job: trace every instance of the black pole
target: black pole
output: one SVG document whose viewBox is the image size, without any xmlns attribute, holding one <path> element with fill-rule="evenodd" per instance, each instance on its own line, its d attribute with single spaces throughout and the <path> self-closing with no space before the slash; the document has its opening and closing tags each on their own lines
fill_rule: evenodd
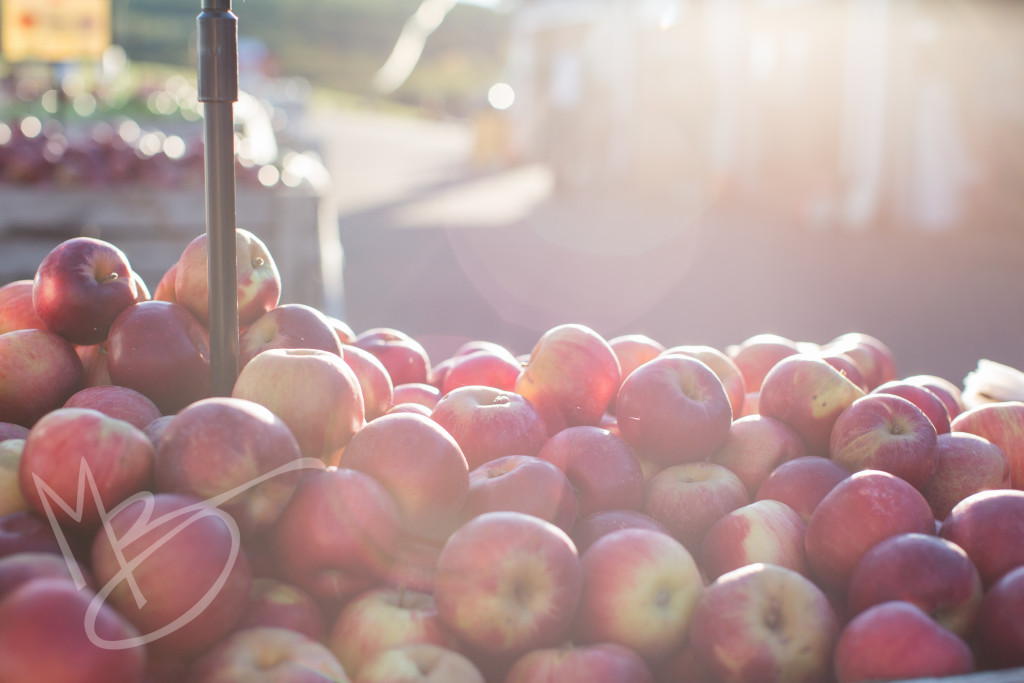
<svg viewBox="0 0 1024 683">
<path fill-rule="evenodd" d="M 204 106 L 205 175 L 209 294 L 210 298 L 210 332 L 212 391 L 215 396 L 229 396 L 237 378 L 238 340 L 239 336 L 235 237 L 236 225 L 234 135 L 233 105 L 238 96 L 237 17 L 231 12 L 231 0 L 202 0 L 202 12 L 197 16 L 198 72 L 198 99 Z"/>
</svg>

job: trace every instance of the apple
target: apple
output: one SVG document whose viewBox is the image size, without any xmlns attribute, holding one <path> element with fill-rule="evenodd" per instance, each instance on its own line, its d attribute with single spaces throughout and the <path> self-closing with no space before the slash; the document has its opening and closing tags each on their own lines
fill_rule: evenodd
<svg viewBox="0 0 1024 683">
<path fill-rule="evenodd" d="M 340 342 L 344 345 L 352 345 L 356 337 L 356 334 L 351 326 L 346 322 L 335 316 L 329 315 L 325 315 L 338 337 Z"/>
<path fill-rule="evenodd" d="M 460 446 L 471 470 L 493 459 L 508 455 L 536 455 L 547 440 L 547 430 L 539 413 L 529 401 L 515 392 L 484 385 L 467 385 L 453 389 L 440 398 L 431 412 L 431 418 L 446 430 Z"/>
<path fill-rule="evenodd" d="M 116 510 L 105 522 L 103 532 L 97 534 L 92 546 L 91 568 L 106 602 L 135 625 L 154 658 L 183 658 L 197 655 L 232 630 L 248 604 L 251 587 L 251 576 L 247 559 L 241 548 L 237 528 L 227 514 L 197 498 L 174 493 L 157 493 L 149 497 L 139 497 Z"/>
<path fill-rule="evenodd" d="M 84 388 L 72 395 L 64 404 L 64 408 L 91 408 L 114 418 L 128 422 L 138 429 L 144 429 L 153 421 L 163 415 L 155 403 L 142 393 L 130 388 L 116 385 L 98 385 Z"/>
<path fill-rule="evenodd" d="M 631 649 L 620 644 L 608 642 L 585 645 L 563 645 L 555 647 L 537 649 L 525 654 L 516 661 L 508 672 L 505 683 L 537 683 L 544 681 L 567 683 L 653 683 L 654 679 L 647 662 Z"/>
<path fill-rule="evenodd" d="M 576 641 L 585 644 L 612 642 L 628 647 L 650 663 L 666 657 L 686 638 L 691 625 L 694 610 L 704 588 L 700 571 L 691 553 L 680 543 L 665 533 L 641 528 L 630 528 L 609 533 L 596 540 L 581 556 L 584 581 L 574 632 Z"/>
<path fill-rule="evenodd" d="M 938 397 L 943 403 L 951 420 L 965 410 L 962 398 L 962 389 L 947 379 L 940 376 L 929 374 L 918 374 L 905 377 L 902 381 L 926 388 Z"/>
<path fill-rule="evenodd" d="M 440 389 L 428 383 L 413 382 L 395 385 L 393 392 L 393 401 L 394 405 L 405 403 L 417 403 L 431 410 L 432 411 L 442 396 Z"/>
<path fill-rule="evenodd" d="M 705 536 L 710 527 L 727 513 L 749 503 L 750 497 L 742 481 L 726 467 L 711 462 L 695 462 L 670 466 L 651 477 L 647 483 L 642 511 L 660 523 L 695 556 L 699 553 Z"/>
<path fill-rule="evenodd" d="M 172 303 L 178 303 L 175 289 L 177 273 L 178 262 L 176 261 L 170 265 L 161 277 L 154 290 L 151 298 L 154 300 L 164 301 Z"/>
<path fill-rule="evenodd" d="M 403 402 L 394 404 L 387 410 L 385 414 L 398 413 L 415 413 L 429 418 L 432 413 L 432 409 L 418 402 Z"/>
<path fill-rule="evenodd" d="M 821 501 L 808 520 L 805 536 L 805 547 L 812 574 L 818 584 L 828 591 L 842 592 L 846 590 L 852 572 L 865 553 L 878 543 L 891 536 L 911 532 L 935 534 L 936 524 L 927 502 L 919 491 L 906 481 L 892 474 L 876 470 L 861 470 L 839 482 Z"/>
<path fill-rule="evenodd" d="M 489 657 L 515 658 L 531 650 L 556 645 L 567 636 L 578 608 L 583 585 L 583 571 L 579 555 L 569 536 L 555 525 L 528 514 L 511 511 L 498 511 L 481 514 L 456 529 L 445 542 L 437 559 L 434 596 L 437 609 L 442 621 L 461 641 Z"/>
<path fill-rule="evenodd" d="M 848 477 L 850 473 L 847 469 L 827 458 L 814 455 L 808 455 L 795 458 L 780 464 L 765 478 L 754 496 L 754 500 L 774 499 L 785 503 L 793 508 L 806 522 L 823 497 L 838 483 Z"/>
<path fill-rule="evenodd" d="M 599 538 L 614 531 L 627 528 L 643 528 L 666 533 L 670 533 L 666 527 L 652 517 L 638 510 L 624 509 L 609 509 L 592 512 L 588 515 L 579 517 L 573 526 L 570 535 L 576 545 L 579 552 L 583 553 Z"/>
<path fill-rule="evenodd" d="M 577 517 L 577 496 L 566 474 L 552 463 L 532 455 L 506 455 L 487 461 L 470 471 L 468 492 L 460 516 L 462 523 L 483 513 L 492 511 L 509 510 L 531 514 L 552 523 L 568 533 L 572 529 Z"/>
<path fill-rule="evenodd" d="M 428 353 L 418 341 L 403 331 L 388 327 L 378 327 L 365 330 L 356 335 L 352 343 L 376 356 L 388 371 L 394 386 L 409 383 L 428 383 L 428 375 L 431 365 Z"/>
<path fill-rule="evenodd" d="M 951 421 L 951 431 L 972 433 L 987 439 L 1000 448 L 1008 460 L 1012 487 L 1018 489 L 1024 489 L 1024 401 L 1004 401 L 977 406 L 961 413 Z"/>
<path fill-rule="evenodd" d="M 30 431 L 29 427 L 9 422 L 0 422 L 0 441 L 4 441 L 12 439 L 17 439 L 24 440 L 28 435 Z"/>
<path fill-rule="evenodd" d="M 107 512 L 129 497 L 150 487 L 154 465 L 154 448 L 148 437 L 139 429 L 124 421 L 112 418 L 96 410 L 80 408 L 60 408 L 47 414 L 36 423 L 25 442 L 19 465 L 19 480 L 23 495 L 33 510 L 64 525 L 81 529 L 94 529 L 101 523 Z"/>
<path fill-rule="evenodd" d="M 441 620 L 433 596 L 429 593 L 390 586 L 382 586 L 369 589 L 351 598 L 339 611 L 325 642 L 347 671 L 356 676 L 366 662 L 377 653 L 390 648 L 417 643 L 428 643 L 452 649 L 458 646 L 455 636 Z"/>
<path fill-rule="evenodd" d="M 40 552 L 61 554 L 62 550 L 49 520 L 31 510 L 21 510 L 0 516 L 0 558 L 27 552 Z M 72 540 L 77 540 L 71 531 Z"/>
<path fill-rule="evenodd" d="M 645 481 L 641 465 L 634 452 L 623 438 L 597 426 L 582 425 L 565 428 L 548 439 L 537 453 L 537 457 L 553 464 L 565 473 L 576 494 L 578 516 L 582 517 L 599 510 L 612 509 L 639 509 L 643 505 Z"/>
<path fill-rule="evenodd" d="M 857 399 L 865 395 L 864 391 L 827 362 L 816 356 L 805 354 L 793 354 L 777 362 L 763 379 L 759 399 L 759 414 L 783 421 L 795 430 L 803 439 L 809 454 L 827 456 L 829 452 L 829 440 L 833 425 L 840 413 Z"/>
<path fill-rule="evenodd" d="M 128 683 L 142 683 L 147 661 L 147 648 L 138 641 L 138 632 L 122 615 L 87 588 L 80 589 L 71 581 L 61 578 L 39 578 L 24 583 L 0 601 L 0 679 L 6 682 L 41 681 L 48 683 L 99 683 L 109 681 Z"/>
<path fill-rule="evenodd" d="M 23 279 L 9 282 L 0 287 L 0 334 L 23 329 L 46 329 L 46 325 L 35 312 L 32 295 L 33 289 L 33 279 Z"/>
<path fill-rule="evenodd" d="M 798 433 L 782 421 L 761 415 L 751 415 L 733 420 L 725 440 L 710 457 L 710 461 L 728 468 L 742 480 L 752 498 L 763 482 L 778 466 L 787 461 L 807 455 L 806 447 Z"/>
<path fill-rule="evenodd" d="M 20 462 L 26 439 L 13 438 L 0 440 L 0 517 L 12 513 L 31 509 L 21 490 L 19 474 Z"/>
<path fill-rule="evenodd" d="M 929 418 L 938 434 L 950 432 L 950 419 L 948 411 L 942 400 L 930 390 L 925 387 L 909 382 L 901 380 L 893 380 L 884 383 L 871 390 L 871 394 L 885 393 L 903 397 L 916 405 Z"/>
<path fill-rule="evenodd" d="M 76 346 L 75 350 L 83 364 L 83 372 L 82 387 L 86 388 L 113 384 L 108 372 L 108 352 L 106 343 L 86 346 Z"/>
<path fill-rule="evenodd" d="M 988 588 L 979 609 L 974 631 L 982 665 L 992 669 L 1000 669 L 1024 666 L 1024 567 L 1019 567 L 1005 574 Z"/>
<path fill-rule="evenodd" d="M 211 396 L 211 382 L 209 334 L 197 318 L 181 305 L 162 301 L 136 303 L 124 310 L 112 324 L 108 341 L 108 370 L 113 383 L 134 389 L 150 398 L 164 414 L 173 414 L 191 402 Z"/>
<path fill-rule="evenodd" d="M 814 354 L 834 367 L 855 384 L 866 392 L 868 388 L 860 368 L 849 355 L 839 350 L 819 350 Z"/>
<path fill-rule="evenodd" d="M 394 389 L 390 376 L 381 362 L 372 354 L 349 343 L 343 343 L 342 350 L 342 358 L 355 374 L 359 382 L 363 398 L 365 419 L 368 422 L 382 415 L 394 405 L 393 395 Z"/>
<path fill-rule="evenodd" d="M 143 301 L 147 301 L 152 299 L 152 297 L 148 287 L 140 274 L 132 270 L 130 276 L 136 288 L 136 296 L 134 302 L 137 303 Z"/>
<path fill-rule="evenodd" d="M 936 430 L 930 419 L 911 401 L 896 395 L 884 393 L 873 393 L 855 400 L 836 418 L 830 435 L 829 448 L 830 458 L 851 471 L 870 469 L 889 472 L 905 480 L 919 490 L 926 485 L 936 467 Z"/>
<path fill-rule="evenodd" d="M 695 610 L 690 638 L 694 654 L 700 665 L 722 683 L 756 683 L 769 680 L 814 683 L 830 680 L 833 649 L 840 633 L 840 621 L 824 592 L 807 577 L 786 567 L 763 563 L 755 563 L 723 574 L 707 586 Z"/>
<path fill-rule="evenodd" d="M 915 604 L 943 626 L 964 638 L 969 638 L 983 597 L 983 588 L 978 570 L 963 549 L 951 542 L 931 534 L 905 533 L 889 537 L 868 550 L 856 565 L 850 577 L 847 593 L 848 616 L 854 616 L 874 605 L 893 600 L 902 600 Z"/>
<path fill-rule="evenodd" d="M 714 347 L 703 345 L 680 345 L 668 348 L 660 355 L 673 354 L 681 354 L 695 358 L 703 362 L 718 376 L 722 383 L 730 402 L 733 416 L 738 416 L 742 414 L 744 401 L 747 391 L 742 372 L 732 359 L 724 352 Z"/>
<path fill-rule="evenodd" d="M 1004 489 L 976 492 L 955 505 L 939 527 L 939 536 L 963 548 L 977 568 L 984 586 L 988 588 L 1009 571 L 1024 564 L 1024 544 L 1019 543 L 1024 534 L 1024 491 Z"/>
<path fill-rule="evenodd" d="M 623 381 L 616 400 L 616 418 L 623 437 L 642 459 L 650 460 L 662 466 L 705 460 L 726 440 L 733 417 L 730 401 L 721 380 L 706 364 L 695 358 L 679 354 L 661 356 L 637 368 Z"/>
<path fill-rule="evenodd" d="M 635 333 L 621 335 L 608 340 L 609 345 L 615 354 L 620 366 L 620 379 L 624 380 L 634 370 L 641 365 L 659 356 L 666 348 L 662 343 L 646 335 Z M 614 414 L 616 396 L 608 405 L 608 412 Z"/>
<path fill-rule="evenodd" d="M 384 650 L 369 658 L 359 670 L 355 683 L 486 683 L 483 675 L 478 667 L 467 657 L 456 650 L 428 643 L 421 643 L 397 647 Z"/>
<path fill-rule="evenodd" d="M 579 324 L 564 324 L 548 329 L 537 341 L 515 385 L 515 391 L 533 403 L 541 415 L 550 436 L 570 426 L 597 425 L 619 388 L 621 381 L 621 374 L 617 358 L 607 341 L 591 328 Z"/>
<path fill-rule="evenodd" d="M 776 363 L 786 357 L 801 352 L 796 341 L 783 336 L 771 333 L 760 333 L 747 338 L 735 346 L 726 349 L 726 353 L 741 371 L 747 392 L 758 392 L 767 373 Z"/>
<path fill-rule="evenodd" d="M 243 680 L 249 683 L 349 683 L 350 679 L 346 671 L 326 646 L 304 634 L 278 627 L 254 627 L 237 630 L 215 644 L 189 667 L 188 678 L 189 683 L 224 683 Z"/>
<path fill-rule="evenodd" d="M 281 277 L 275 262 L 263 241 L 250 231 L 240 228 L 235 229 L 235 258 L 237 285 L 237 311 L 239 327 L 247 327 L 265 313 L 278 305 L 282 287 Z M 209 327 L 209 248 L 207 234 L 203 233 L 194 238 L 183 250 L 176 264 L 174 287 L 175 301 L 184 306 L 205 325 Z"/>
<path fill-rule="evenodd" d="M 827 352 L 840 352 L 849 356 L 860 369 L 864 381 L 869 391 L 886 382 L 898 379 L 895 356 L 891 349 L 877 337 L 861 332 L 848 332 L 840 335 L 822 346 L 823 350 Z"/>
<path fill-rule="evenodd" d="M 124 252 L 110 242 L 88 237 L 76 237 L 64 241 L 53 248 L 41 261 L 35 275 L 32 295 L 35 312 L 49 330 L 63 336 L 75 345 L 97 344 L 105 340 L 112 323 L 121 312 L 136 301 L 138 292 L 131 276 L 131 267 Z"/>
<path fill-rule="evenodd" d="M 306 471 L 287 506 L 270 533 L 280 577 L 321 600 L 343 601 L 368 588 L 378 584 L 393 564 L 402 537 L 400 512 L 391 494 L 373 476 L 350 469 L 331 468 Z"/>
<path fill-rule="evenodd" d="M 279 305 L 262 314 L 242 332 L 239 341 L 238 367 L 242 370 L 250 360 L 261 352 L 271 349 L 311 349 L 327 351 L 341 358 L 342 352 L 342 345 L 325 315 L 314 307 L 298 303 L 288 303 Z"/>
<path fill-rule="evenodd" d="M 73 345 L 61 336 L 47 330 L 25 329 L 0 334 L 0 415 L 5 422 L 30 427 L 45 414 L 62 406 L 67 399 L 80 388 L 83 377 L 83 367 Z"/>
<path fill-rule="evenodd" d="M 415 534 L 430 538 L 444 538 L 450 532 L 465 501 L 469 485 L 469 467 L 461 449 L 453 437 L 441 426 L 429 418 L 411 413 L 385 415 L 367 424 L 353 436 L 341 455 L 339 466 L 364 472 L 379 481 L 392 495 L 400 510 L 405 527 Z"/>
<path fill-rule="evenodd" d="M 513 391 L 522 368 L 520 362 L 509 352 L 504 350 L 500 351 L 480 350 L 455 356 L 452 363 L 448 368 L 440 388 L 441 394 L 446 395 L 455 389 L 461 387 L 479 385 L 496 388 L 508 392 Z"/>
<path fill-rule="evenodd" d="M 81 581 L 81 586 L 96 590 L 95 582 L 87 568 L 72 558 L 70 565 L 68 559 L 57 553 L 24 551 L 0 558 L 0 602 L 9 594 L 27 582 L 42 578 L 63 579 L 70 582 Z"/>
<path fill-rule="evenodd" d="M 264 406 L 281 419 L 294 436 L 304 457 L 320 459 L 326 465 L 336 465 L 341 451 L 365 423 L 365 406 L 359 380 L 352 368 L 338 355 L 322 349 L 281 348 L 262 351 L 241 368 L 231 392 L 232 397 L 247 400 Z"/>
<path fill-rule="evenodd" d="M 240 398 L 212 397 L 194 402 L 178 412 L 168 424 L 161 436 L 155 462 L 154 477 L 156 491 L 178 493 L 212 501 L 233 517 L 244 537 L 266 530 L 278 519 L 298 484 L 302 467 L 310 467 L 309 461 L 303 462 L 298 442 L 284 421 L 264 405 Z"/>
<path fill-rule="evenodd" d="M 319 605 L 311 595 L 297 586 L 276 578 L 264 576 L 254 578 L 251 586 L 250 599 L 236 626 L 237 630 L 259 627 L 271 627 L 286 628 L 318 641 L 326 637 L 326 625 Z"/>
<path fill-rule="evenodd" d="M 384 584 L 419 592 L 432 593 L 436 572 L 436 562 L 446 538 L 428 538 L 416 535 L 404 528 L 390 564 L 381 577 Z"/>
<path fill-rule="evenodd" d="M 752 392 L 749 391 L 745 394 L 742 413 L 733 417 L 743 417 L 760 414 L 759 404 L 760 402 L 760 391 Z"/>
<path fill-rule="evenodd" d="M 975 669 L 974 657 L 969 646 L 962 638 L 938 623 L 916 605 L 905 601 L 893 600 L 872 606 L 851 619 L 842 630 L 835 647 L 835 675 L 838 683 L 952 676 L 972 673 Z"/>
<path fill-rule="evenodd" d="M 706 576 L 712 580 L 728 572 L 750 564 L 767 563 L 785 567 L 806 576 L 810 575 L 804 544 L 806 523 L 797 512 L 782 502 L 769 499 L 752 502 L 726 513 L 711 526 L 704 538 L 700 553 L 700 565 Z"/>
<path fill-rule="evenodd" d="M 936 468 L 928 482 L 921 490 L 931 507 L 935 518 L 940 521 L 944 520 L 956 504 L 970 495 L 985 490 L 1011 488 L 1009 464 L 1005 455 L 999 447 L 982 437 L 964 432 L 951 432 L 938 436 L 935 450 Z"/>
</svg>

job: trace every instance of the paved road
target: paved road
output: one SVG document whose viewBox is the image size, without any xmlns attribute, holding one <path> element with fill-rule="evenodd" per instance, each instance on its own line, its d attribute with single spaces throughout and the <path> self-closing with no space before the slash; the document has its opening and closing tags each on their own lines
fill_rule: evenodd
<svg viewBox="0 0 1024 683">
<path fill-rule="evenodd" d="M 630 332 L 646 333 L 666 344 L 707 344 L 722 348 L 761 331 L 821 343 L 851 329 L 875 334 L 896 351 L 901 374 L 934 373 L 958 382 L 984 357 L 1024 369 L 1023 235 L 1010 239 L 982 232 L 935 235 L 908 232 L 846 233 L 792 228 L 736 208 L 702 207 L 683 202 L 658 202 L 607 191 L 555 197 L 549 172 L 537 165 L 490 171 L 472 164 L 473 132 L 463 123 L 413 120 L 349 112 L 319 111 L 314 117 L 334 183 L 344 255 L 345 318 L 357 331 L 378 325 L 399 328 L 420 339 L 436 361 L 467 339 L 487 339 L 505 344 L 518 353 L 528 352 L 543 331 L 565 321 L 587 324 L 607 338 Z"/>
</svg>

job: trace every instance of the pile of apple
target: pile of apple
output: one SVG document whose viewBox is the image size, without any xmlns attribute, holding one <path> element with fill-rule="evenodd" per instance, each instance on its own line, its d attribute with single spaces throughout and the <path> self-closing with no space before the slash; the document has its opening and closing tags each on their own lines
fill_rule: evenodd
<svg viewBox="0 0 1024 683">
<path fill-rule="evenodd" d="M 606 340 L 587 326 L 565 323 L 546 331 L 527 357 L 486 340 L 469 341 L 447 358 L 432 362 L 421 343 L 398 329 L 354 330 L 305 304 L 280 304 L 281 280 L 272 257 L 258 236 L 237 230 L 239 372 L 231 396 L 211 397 L 206 238 L 196 237 L 151 293 L 115 245 L 80 237 L 61 243 L 40 263 L 35 278 L 0 287 L 0 681 L 157 683 L 381 681 L 618 683 L 855 682 L 952 675 L 1024 666 L 1024 401 L 966 404 L 958 386 L 937 375 L 898 376 L 892 351 L 876 337 L 850 332 L 820 345 L 762 333 L 729 347 L 667 346 L 639 333 Z"/>
</svg>

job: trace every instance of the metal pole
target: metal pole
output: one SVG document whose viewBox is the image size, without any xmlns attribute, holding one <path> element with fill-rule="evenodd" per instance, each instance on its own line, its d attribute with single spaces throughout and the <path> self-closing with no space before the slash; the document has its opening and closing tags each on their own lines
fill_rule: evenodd
<svg viewBox="0 0 1024 683">
<path fill-rule="evenodd" d="M 237 378 L 238 341 L 239 336 L 235 236 L 236 226 L 233 104 L 238 98 L 237 17 L 231 12 L 231 0 L 202 0 L 202 11 L 197 18 L 198 70 L 198 100 L 203 103 L 204 115 L 206 216 L 207 225 L 212 391 L 215 396 L 229 396 Z"/>
</svg>

